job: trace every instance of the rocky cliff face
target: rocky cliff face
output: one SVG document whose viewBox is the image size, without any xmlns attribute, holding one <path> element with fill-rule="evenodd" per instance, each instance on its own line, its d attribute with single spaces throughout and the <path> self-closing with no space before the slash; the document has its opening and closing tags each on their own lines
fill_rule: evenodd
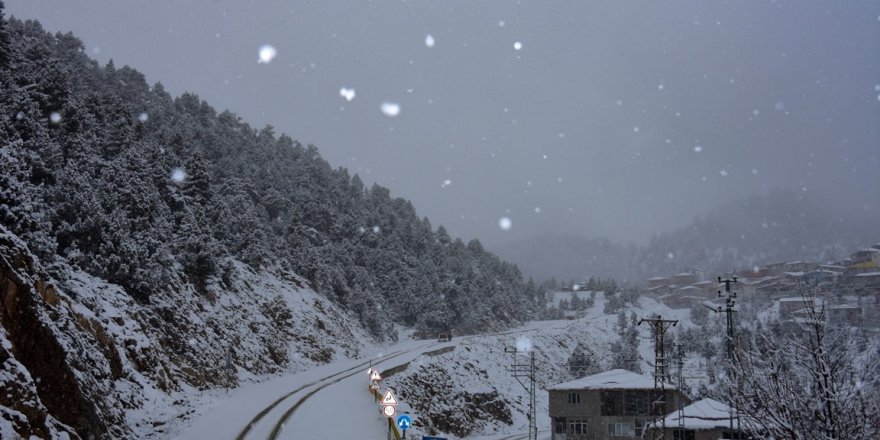
<svg viewBox="0 0 880 440">
<path fill-rule="evenodd" d="M 166 291 L 147 304 L 137 302 L 120 287 L 98 280 L 70 267 L 52 267 L 51 276 L 22 241 L 0 226 L 0 381 L 0 438 L 54 437 L 67 434 L 70 438 L 126 438 L 160 436 L 168 424 L 193 412 L 189 397 L 198 390 L 237 385 L 239 380 L 257 380 L 261 375 L 300 370 L 341 357 L 358 357 L 368 336 L 340 309 L 308 288 L 295 276 L 252 272 L 244 265 L 233 263 L 237 270 L 228 277 L 197 292 L 182 282 L 180 290 Z"/>
<path fill-rule="evenodd" d="M 0 332 L 2 347 L 0 351 L 0 381 L 5 392 L 0 394 L 0 405 L 4 406 L 2 416 L 16 434 L 24 438 L 34 435 L 46 438 L 64 432 L 76 438 L 76 432 L 104 434 L 109 431 L 104 420 L 112 422 L 119 419 L 120 414 L 100 405 L 97 393 L 107 390 L 105 386 L 100 386 L 100 377 L 112 375 L 111 362 L 119 366 L 119 359 L 112 356 L 110 347 L 100 347 L 100 341 L 91 334 L 95 330 L 89 321 L 74 311 L 69 300 L 57 294 L 54 286 L 46 282 L 46 275 L 39 272 L 35 262 L 22 243 L 8 233 L 0 236 Z M 94 375 L 81 375 L 74 365 L 88 366 Z M 69 347 L 72 338 L 78 343 Z"/>
</svg>

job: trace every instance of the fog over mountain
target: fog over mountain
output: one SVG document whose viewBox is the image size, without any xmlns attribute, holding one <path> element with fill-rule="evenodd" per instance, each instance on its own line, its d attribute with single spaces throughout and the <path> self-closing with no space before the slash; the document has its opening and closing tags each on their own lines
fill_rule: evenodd
<svg viewBox="0 0 880 440">
<path fill-rule="evenodd" d="M 795 192 L 774 192 L 769 194 L 750 196 L 697 216 L 690 224 L 669 232 L 655 235 L 646 246 L 624 245 L 601 239 L 592 239 L 571 235 L 546 235 L 511 243 L 494 248 L 500 256 L 518 264 L 526 275 L 541 279 L 553 277 L 565 281 L 611 276 L 640 285 L 649 276 L 668 275 L 685 270 L 697 270 L 710 277 L 765 264 L 803 259 L 823 263 L 847 257 L 850 253 L 879 241 L 876 218 L 870 219 L 851 214 L 832 201 L 808 194 Z"/>
<path fill-rule="evenodd" d="M 717 0 L 689 0 L 671 3 L 602 1 L 396 1 L 244 2 L 228 0 L 125 2 L 112 1 L 7 0 L 8 15 L 39 19 L 49 31 L 74 31 L 97 61 L 136 66 L 151 84 L 161 80 L 172 95 L 193 91 L 219 109 L 232 109 L 254 127 L 269 124 L 306 144 L 315 143 L 331 166 L 345 166 L 370 185 L 375 181 L 410 200 L 421 214 L 466 240 L 476 237 L 492 245 L 554 232 L 645 244 L 655 234 L 672 231 L 714 208 L 751 195 L 776 190 L 804 191 L 840 201 L 858 215 L 876 217 L 880 204 L 878 162 L 880 139 L 880 6 L 874 0 L 729 2 Z M 259 62 L 259 48 L 269 43 L 277 52 L 269 62 Z M 399 104 L 397 117 L 382 114 L 382 102 Z M 351 101 L 339 95 L 342 88 L 354 90 Z M 509 230 L 498 227 L 502 216 L 511 219 Z"/>
</svg>

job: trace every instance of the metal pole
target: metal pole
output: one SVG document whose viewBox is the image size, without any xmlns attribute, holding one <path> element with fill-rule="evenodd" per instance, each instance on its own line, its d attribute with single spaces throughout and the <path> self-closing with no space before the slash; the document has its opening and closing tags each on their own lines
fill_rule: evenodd
<svg viewBox="0 0 880 440">
<path fill-rule="evenodd" d="M 737 283 L 737 276 L 731 279 L 718 277 L 718 282 L 725 284 L 725 303 L 727 346 L 728 367 L 727 365 L 728 375 L 733 377 L 737 384 L 737 389 L 739 389 L 739 379 L 733 366 L 735 345 L 734 341 L 735 337 L 735 329 L 733 316 L 736 296 L 736 293 L 731 291 L 731 284 Z M 731 438 L 740 438 L 739 434 L 734 432 L 734 418 L 738 418 L 733 402 L 731 399 L 729 418 L 730 416 L 729 426 Z M 719 296 L 721 296 L 721 291 L 719 291 Z"/>
<path fill-rule="evenodd" d="M 638 326 L 643 322 L 647 323 L 651 326 L 654 339 L 655 350 L 654 387 L 655 393 L 657 400 L 652 403 L 651 411 L 657 413 L 654 418 L 653 424 L 653 437 L 655 440 L 664 438 L 666 431 L 666 427 L 665 423 L 666 413 L 665 381 L 669 380 L 668 375 L 668 368 L 664 345 L 665 341 L 664 336 L 666 331 L 671 327 L 677 324 L 678 320 L 664 320 L 659 314 L 652 318 L 638 320 Z"/>
<path fill-rule="evenodd" d="M 683 370 L 684 363 L 683 356 L 683 346 L 680 344 L 676 344 L 677 352 L 678 380 L 677 379 L 679 392 L 677 396 L 678 416 L 678 424 L 680 435 L 684 435 L 684 415 L 682 397 L 684 387 Z"/>
<path fill-rule="evenodd" d="M 518 364 L 518 350 L 514 347 L 506 347 L 505 352 L 512 353 L 513 359 L 513 363 L 510 370 L 513 376 L 529 394 L 529 408 L 527 416 L 529 420 L 529 440 L 537 440 L 536 409 L 536 393 L 535 389 L 536 379 L 536 374 L 535 355 L 534 351 L 530 351 L 530 360 L 528 364 Z M 521 379 L 527 379 L 529 383 L 528 385 Z"/>
</svg>

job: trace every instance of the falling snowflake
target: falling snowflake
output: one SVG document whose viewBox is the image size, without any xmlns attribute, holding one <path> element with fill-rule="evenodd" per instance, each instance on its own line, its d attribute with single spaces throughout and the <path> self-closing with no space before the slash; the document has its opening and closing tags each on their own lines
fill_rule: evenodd
<svg viewBox="0 0 880 440">
<path fill-rule="evenodd" d="M 19 111 L 16 115 L 16 120 L 23 120 L 25 116 L 24 112 Z"/>
<path fill-rule="evenodd" d="M 776 102 L 774 106 L 774 109 L 778 111 L 782 111 L 785 108 L 784 103 L 780 102 Z"/>
<path fill-rule="evenodd" d="M 756 109 L 752 111 L 752 115 L 754 116 L 758 116 L 760 115 L 760 111 L 757 109 Z"/>
<path fill-rule="evenodd" d="M 171 180 L 176 183 L 180 183 L 184 181 L 186 179 L 187 175 L 185 171 L 181 168 L 177 167 L 179 168 L 174 168 L 171 173 Z"/>
<path fill-rule="evenodd" d="M 382 112 L 387 116 L 391 117 L 395 117 L 399 114 L 401 109 L 399 104 L 391 102 L 382 102 L 381 108 Z"/>
<path fill-rule="evenodd" d="M 719 171 L 719 174 L 723 177 L 729 176 L 728 175 L 728 171 L 723 169 Z"/>
<path fill-rule="evenodd" d="M 361 234 L 365 233 L 366 232 L 366 228 L 362 226 L 359 226 L 358 228 L 358 232 Z"/>
<path fill-rule="evenodd" d="M 664 83 L 663 85 L 662 83 L 658 85 L 658 90 L 664 90 L 664 86 L 665 88 Z"/>
<path fill-rule="evenodd" d="M 522 49 L 522 43 L 518 41 L 514 43 L 514 49 L 518 51 Z"/>
<path fill-rule="evenodd" d="M 453 182 L 449 179 L 445 179 L 441 185 L 441 188 L 444 188 L 451 185 L 452 183 Z"/>
<path fill-rule="evenodd" d="M 432 48 L 434 46 L 435 42 L 435 41 L 432 35 L 428 34 L 425 39 L 425 44 L 428 48 Z"/>
<path fill-rule="evenodd" d="M 758 170 L 757 168 L 753 168 L 751 171 L 753 175 L 757 175 L 758 174 Z"/>
<path fill-rule="evenodd" d="M 623 101 L 621 100 L 617 100 L 616 103 L 617 106 L 621 106 L 623 105 Z"/>
<path fill-rule="evenodd" d="M 668 259 L 674 259 L 674 254 L 671 252 L 667 254 Z"/>
<path fill-rule="evenodd" d="M 702 152 L 703 148 L 702 146 L 695 146 L 694 148 L 694 152 Z"/>
<path fill-rule="evenodd" d="M 268 44 L 265 44 L 259 48 L 259 56 L 258 63 L 263 64 L 267 64 L 271 62 L 277 54 L 277 50 L 272 46 Z"/>
<path fill-rule="evenodd" d="M 637 126 L 636 126 L 634 127 L 633 128 L 633 132 L 638 133 L 640 130 L 641 129 Z"/>
<path fill-rule="evenodd" d="M 527 352 L 531 351 L 532 347 L 532 341 L 528 337 L 524 336 L 519 336 L 516 341 L 516 348 L 518 352 Z"/>
<path fill-rule="evenodd" d="M 534 211 L 536 214 L 540 214 L 541 213 L 541 209 L 540 207 L 536 207 L 535 206 Z"/>
<path fill-rule="evenodd" d="M 498 23 L 499 28 L 500 27 L 504 27 L 505 25 L 506 24 L 504 20 L 500 20 Z"/>
<path fill-rule="evenodd" d="M 512 222 L 510 218 L 506 217 L 503 217 L 499 219 L 499 226 L 501 229 L 506 231 L 511 229 L 512 225 Z"/>
<path fill-rule="evenodd" d="M 49 117 L 49 119 L 52 124 L 56 124 L 60 123 L 62 118 L 60 114 L 57 112 L 52 112 Z"/>
<path fill-rule="evenodd" d="M 351 88 L 342 87 L 339 92 L 339 95 L 344 98 L 348 101 L 350 102 L 351 101 L 355 98 L 356 94 L 355 89 Z"/>
<path fill-rule="evenodd" d="M 138 120 L 142 123 L 144 123 L 148 121 L 149 117 L 148 113 L 144 112 L 143 112 L 138 115 Z"/>
<path fill-rule="evenodd" d="M 380 233 L 381 230 L 379 226 L 378 225 L 374 225 L 372 229 L 373 233 L 377 234 Z"/>
</svg>

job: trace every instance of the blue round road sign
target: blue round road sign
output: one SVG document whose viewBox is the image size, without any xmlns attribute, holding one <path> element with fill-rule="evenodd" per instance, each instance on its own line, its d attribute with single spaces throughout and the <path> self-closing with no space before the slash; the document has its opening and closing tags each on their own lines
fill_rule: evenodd
<svg viewBox="0 0 880 440">
<path fill-rule="evenodd" d="M 401 414 L 396 420 L 397 427 L 403 430 L 408 430 L 411 425 L 411 421 L 412 423 L 411 417 L 407 414 Z"/>
</svg>

